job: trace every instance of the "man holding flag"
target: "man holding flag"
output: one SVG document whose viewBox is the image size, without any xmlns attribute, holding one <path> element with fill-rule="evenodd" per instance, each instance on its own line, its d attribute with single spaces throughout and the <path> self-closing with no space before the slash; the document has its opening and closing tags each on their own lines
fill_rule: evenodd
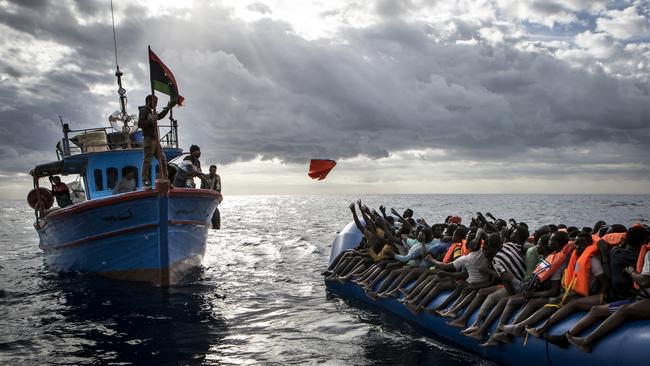
<svg viewBox="0 0 650 366">
<path fill-rule="evenodd" d="M 145 106 L 139 106 L 139 112 L 138 127 L 142 128 L 144 138 L 143 145 L 143 149 L 142 180 L 144 189 L 150 189 L 152 185 L 151 176 L 151 160 L 155 156 L 160 165 L 160 172 L 157 178 L 167 179 L 166 159 L 160 143 L 157 120 L 164 118 L 174 105 L 182 106 L 184 101 L 183 97 L 179 95 L 176 81 L 172 72 L 167 67 L 149 47 L 148 51 L 150 67 L 151 95 L 147 96 L 145 100 Z M 170 101 L 161 113 L 156 113 L 157 99 L 155 95 L 154 90 L 161 92 L 170 96 Z"/>
<path fill-rule="evenodd" d="M 168 112 L 174 104 L 171 100 L 166 107 L 160 113 L 156 114 L 157 98 L 154 94 L 146 96 L 145 105 L 139 107 L 139 112 L 138 127 L 142 129 L 143 137 L 144 138 L 143 145 L 142 182 L 144 189 L 151 189 L 152 185 L 151 176 L 151 162 L 154 156 L 158 159 L 161 167 L 166 164 L 166 160 L 161 148 L 158 137 L 156 121 L 165 117 Z"/>
</svg>

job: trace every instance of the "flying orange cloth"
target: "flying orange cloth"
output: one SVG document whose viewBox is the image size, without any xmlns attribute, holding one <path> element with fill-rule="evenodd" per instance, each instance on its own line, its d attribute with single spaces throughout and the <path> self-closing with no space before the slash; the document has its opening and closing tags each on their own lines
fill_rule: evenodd
<svg viewBox="0 0 650 366">
<path fill-rule="evenodd" d="M 336 165 L 336 162 L 332 160 L 320 159 L 312 159 L 310 163 L 309 173 L 308 174 L 312 179 L 323 180 L 328 174 Z"/>
</svg>

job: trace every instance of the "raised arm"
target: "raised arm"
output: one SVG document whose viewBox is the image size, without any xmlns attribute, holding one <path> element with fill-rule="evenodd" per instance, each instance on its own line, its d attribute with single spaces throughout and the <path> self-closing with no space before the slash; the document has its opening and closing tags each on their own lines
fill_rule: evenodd
<svg viewBox="0 0 650 366">
<path fill-rule="evenodd" d="M 426 222 L 424 218 L 420 218 L 416 220 L 416 222 L 428 228 L 431 228 L 431 226 Z"/>
<path fill-rule="evenodd" d="M 405 226 L 409 228 L 409 230 L 413 230 L 413 226 L 406 220 L 393 208 L 391 208 L 391 213 L 397 217 L 399 217 L 398 218 L 404 227 Z"/>
<path fill-rule="evenodd" d="M 361 213 L 367 228 L 372 232 L 376 232 L 376 227 L 374 223 L 369 217 L 364 210 L 360 198 L 358 201 L 357 199 L 357 204 Z"/>
<path fill-rule="evenodd" d="M 361 223 L 357 215 L 355 207 L 355 203 L 351 203 L 349 206 L 350 209 L 352 213 L 354 222 L 358 229 L 362 232 L 364 231 L 364 228 Z"/>
<path fill-rule="evenodd" d="M 386 214 L 386 210 L 385 206 L 381 205 L 380 204 L 379 209 L 380 211 L 384 220 L 388 221 L 387 215 Z"/>
</svg>

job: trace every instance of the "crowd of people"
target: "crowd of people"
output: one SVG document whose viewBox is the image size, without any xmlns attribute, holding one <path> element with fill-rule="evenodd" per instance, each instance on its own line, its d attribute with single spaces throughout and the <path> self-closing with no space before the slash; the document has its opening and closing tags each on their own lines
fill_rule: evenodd
<svg viewBox="0 0 650 366">
<path fill-rule="evenodd" d="M 477 213 L 468 225 L 463 225 L 461 217 L 449 216 L 443 222 L 430 225 L 423 219 L 415 219 L 411 209 L 406 209 L 401 215 L 393 208 L 388 215 L 384 206 L 374 211 L 358 201 L 349 205 L 353 219 L 363 238 L 356 248 L 340 252 L 323 274 L 328 281 L 353 282 L 363 287 L 370 299 L 395 298 L 414 314 L 423 312 L 450 319 L 448 324 L 461 329 L 462 334 L 480 341 L 482 346 L 489 347 L 511 342 L 514 336 L 530 335 L 545 338 L 553 345 L 565 348 L 572 344 L 588 353 L 593 345 L 627 321 L 650 318 L 650 247 L 648 226 L 638 223 L 630 227 L 598 221 L 592 226 L 582 228 L 560 224 L 550 224 L 530 229 L 526 223 L 498 218 L 489 213 Z M 578 311 L 587 311 L 586 315 L 564 334 L 549 334 L 549 328 Z M 451 291 L 442 303 L 431 306 L 433 300 L 444 291 Z M 468 320 L 478 309 L 477 318 L 469 325 Z M 599 322 L 593 331 L 583 334 Z M 495 321 L 497 327 L 488 334 Z"/>
</svg>

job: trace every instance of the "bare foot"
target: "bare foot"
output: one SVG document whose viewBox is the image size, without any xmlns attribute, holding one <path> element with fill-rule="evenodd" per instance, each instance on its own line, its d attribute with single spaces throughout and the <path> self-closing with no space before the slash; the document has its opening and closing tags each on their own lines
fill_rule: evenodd
<svg viewBox="0 0 650 366">
<path fill-rule="evenodd" d="M 503 332 L 510 335 L 517 336 L 522 336 L 524 332 L 524 331 L 523 327 L 516 325 L 505 325 L 503 328 Z"/>
<path fill-rule="evenodd" d="M 441 317 L 444 317 L 444 314 L 446 314 L 446 311 L 444 310 L 434 310 L 433 314 Z"/>
<path fill-rule="evenodd" d="M 475 339 L 479 341 L 480 341 L 483 339 L 483 335 L 478 333 L 477 331 L 475 332 L 473 332 L 465 333 L 465 336 Z"/>
<path fill-rule="evenodd" d="M 365 293 L 368 297 L 374 300 L 377 300 L 377 294 L 375 292 L 368 290 L 366 290 Z"/>
<path fill-rule="evenodd" d="M 457 318 L 458 316 L 457 312 L 453 311 L 447 311 L 440 315 L 446 318 Z"/>
<path fill-rule="evenodd" d="M 584 352 L 589 353 L 591 352 L 591 346 L 587 344 L 586 345 L 585 338 L 583 337 L 576 337 L 571 335 L 567 333 L 566 336 L 567 340 L 578 348 Z"/>
<path fill-rule="evenodd" d="M 400 293 L 400 292 L 396 290 L 393 290 L 386 293 L 387 298 L 388 297 L 397 297 Z"/>
<path fill-rule="evenodd" d="M 492 339 L 498 342 L 504 343 L 508 343 L 511 341 L 511 337 L 507 334 L 503 332 L 499 332 L 494 334 L 493 334 L 491 338 Z"/>
<path fill-rule="evenodd" d="M 535 328 L 527 326 L 525 328 L 526 332 L 527 332 L 531 335 L 538 338 L 542 337 L 542 336 L 546 331 L 545 327 L 543 326 L 542 326 Z"/>
<path fill-rule="evenodd" d="M 492 338 L 490 338 L 485 342 L 479 345 L 482 347 L 492 347 L 499 346 L 500 344 L 500 343 Z"/>
<path fill-rule="evenodd" d="M 459 319 L 455 319 L 455 320 L 448 322 L 447 324 L 453 327 L 461 328 L 461 329 L 465 327 L 466 326 L 466 322 L 463 320 Z"/>
<path fill-rule="evenodd" d="M 467 328 L 462 330 L 461 333 L 466 335 L 470 333 L 476 332 L 479 329 L 478 326 L 473 325 Z"/>
</svg>

